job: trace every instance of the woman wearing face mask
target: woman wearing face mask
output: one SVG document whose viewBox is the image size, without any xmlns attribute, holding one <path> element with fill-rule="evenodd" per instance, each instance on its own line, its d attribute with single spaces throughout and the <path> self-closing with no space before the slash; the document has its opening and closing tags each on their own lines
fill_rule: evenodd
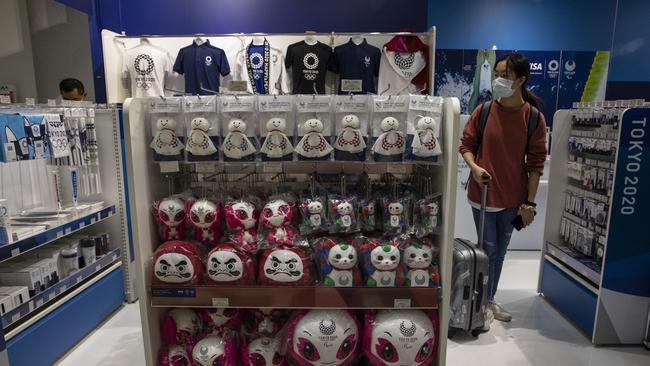
<svg viewBox="0 0 650 366">
<path fill-rule="evenodd" d="M 536 125 L 529 136 L 528 125 L 532 108 L 541 108 L 539 98 L 525 88 L 530 76 L 530 63 L 522 54 L 511 54 L 497 60 L 495 67 L 495 79 L 492 84 L 493 101 L 487 106 L 489 110 L 481 137 L 479 120 L 481 111 L 487 104 L 478 106 L 469 119 L 464 129 L 459 150 L 471 170 L 471 177 L 468 183 L 468 197 L 478 231 L 478 224 L 481 193 L 480 182 L 486 179 L 489 183 L 483 247 L 489 258 L 488 289 L 488 325 L 492 318 L 502 321 L 510 321 L 513 317 L 494 300 L 507 248 L 514 228 L 511 223 L 520 214 L 524 228 L 532 223 L 535 215 L 535 198 L 547 153 L 546 144 L 546 125 L 544 116 L 540 113 Z"/>
</svg>

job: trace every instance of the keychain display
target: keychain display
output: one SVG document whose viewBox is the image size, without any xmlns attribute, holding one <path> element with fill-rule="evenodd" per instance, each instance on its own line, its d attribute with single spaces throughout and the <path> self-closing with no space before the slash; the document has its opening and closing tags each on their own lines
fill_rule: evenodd
<svg viewBox="0 0 650 366">
<path fill-rule="evenodd" d="M 401 257 L 400 249 L 395 241 L 389 240 L 380 241 L 375 239 L 367 239 L 362 242 L 360 248 L 363 269 L 366 274 L 366 286 L 371 287 L 394 287 L 404 281 L 399 275 L 399 269 Z"/>
<path fill-rule="evenodd" d="M 242 309 L 228 308 L 202 308 L 196 310 L 198 316 L 202 322 L 203 326 L 208 333 L 215 333 L 219 334 L 226 330 L 234 330 L 238 328 L 242 320 L 244 311 Z"/>
<path fill-rule="evenodd" d="M 272 337 L 276 335 L 284 325 L 289 318 L 290 314 L 290 311 L 285 309 L 261 308 L 262 309 L 249 309 L 245 311 L 243 319 L 243 327 L 242 327 L 244 335 L 253 337 L 260 336 L 265 336 Z"/>
<path fill-rule="evenodd" d="M 295 125 L 294 126 L 295 117 L 293 111 L 293 96 L 261 95 L 257 97 L 258 99 L 258 110 L 259 126 L 261 141 L 260 147 L 261 159 L 264 161 L 289 161 L 293 160 L 293 153 L 294 149 L 293 144 Z"/>
<path fill-rule="evenodd" d="M 297 101 L 296 109 L 297 113 L 296 117 L 299 140 L 295 147 L 299 160 L 330 160 L 333 149 L 331 144 L 332 126 L 332 96 L 326 95 L 299 95 L 295 97 Z"/>
<path fill-rule="evenodd" d="M 435 161 L 442 152 L 440 141 L 442 114 L 442 107 L 443 101 L 441 97 L 434 97 L 426 95 L 411 95 L 407 117 L 406 160 L 427 161 Z"/>
<path fill-rule="evenodd" d="M 255 206 L 251 201 L 246 200 L 228 201 L 225 206 L 225 218 L 227 227 L 231 233 L 231 241 L 245 250 L 249 251 L 253 251 L 257 249 L 257 233 L 256 229 L 258 221 L 258 212 Z"/>
<path fill-rule="evenodd" d="M 206 199 L 199 199 L 192 203 L 189 207 L 187 214 L 189 221 L 193 228 L 194 235 L 194 239 L 209 248 L 215 246 L 219 241 L 223 235 L 220 229 L 220 224 L 223 216 L 221 203 L 210 201 Z"/>
<path fill-rule="evenodd" d="M 184 345 L 199 335 L 202 330 L 202 324 L 198 315 L 192 308 L 174 308 L 170 310 L 163 316 L 161 324 L 161 335 L 167 344 L 174 345 L 172 344 Z"/>
<path fill-rule="evenodd" d="M 376 211 L 376 202 L 372 199 L 367 198 L 363 198 L 359 200 L 359 205 L 360 227 L 362 232 L 372 232 L 376 229 L 377 225 L 375 213 Z"/>
<path fill-rule="evenodd" d="M 359 257 L 357 250 L 353 243 L 345 241 L 340 242 L 333 238 L 323 237 L 315 240 L 313 245 L 320 256 L 319 261 L 323 285 L 327 286 L 342 287 L 349 287 L 362 285 L 361 273 L 358 265 Z"/>
<path fill-rule="evenodd" d="M 408 197 L 401 197 L 395 198 L 383 197 L 381 200 L 382 207 L 383 229 L 385 235 L 393 235 L 407 232 L 410 226 L 410 216 L 412 212 L 411 203 L 411 199 Z"/>
<path fill-rule="evenodd" d="M 238 353 L 232 337 L 228 333 L 224 333 L 221 335 L 209 334 L 198 341 L 188 346 L 191 350 L 190 354 L 193 361 L 193 366 L 213 366 L 217 365 L 224 366 L 238 366 Z"/>
<path fill-rule="evenodd" d="M 276 246 L 265 249 L 262 254 L 259 262 L 258 277 L 259 285 L 292 286 L 303 286 L 312 284 L 314 280 L 312 268 L 311 255 L 308 249 L 300 246 L 280 244 Z"/>
<path fill-rule="evenodd" d="M 436 231 L 440 224 L 439 220 L 440 210 L 440 202 L 439 198 L 424 198 L 416 201 L 414 209 L 414 223 L 416 236 L 420 238 L 430 235 Z"/>
<path fill-rule="evenodd" d="M 402 261 L 404 268 L 404 281 L 403 285 L 407 287 L 435 287 L 439 285 L 439 275 L 437 267 L 434 263 L 434 248 L 432 242 L 427 238 L 422 239 L 407 239 L 403 250 Z"/>
<path fill-rule="evenodd" d="M 159 350 L 158 366 L 191 366 L 191 361 L 188 355 L 184 346 L 178 345 L 172 345 L 168 347 L 164 346 Z"/>
<path fill-rule="evenodd" d="M 302 219 L 302 223 L 300 226 L 300 230 L 301 234 L 306 235 L 327 231 L 329 227 L 329 222 L 326 215 L 327 209 L 327 205 L 320 196 L 314 196 L 312 197 L 304 197 L 300 204 L 300 208 Z"/>
<path fill-rule="evenodd" d="M 184 119 L 181 108 L 181 98 L 150 98 L 149 103 L 149 111 L 151 118 L 151 123 L 152 139 L 149 145 L 153 152 L 154 161 L 179 161 L 184 160 L 185 140 L 185 127 L 183 123 Z M 76 146 L 77 133 L 73 132 L 72 140 L 69 139 L 72 153 L 75 145 Z"/>
<path fill-rule="evenodd" d="M 181 241 L 167 241 L 158 247 L 153 255 L 152 262 L 152 284 L 157 285 L 169 284 L 186 285 L 198 285 L 203 275 L 203 265 L 199 251 L 192 243 Z"/>
<path fill-rule="evenodd" d="M 154 201 L 153 208 L 154 219 L 158 227 L 160 237 L 163 241 L 184 239 L 185 233 L 185 221 L 186 215 L 185 208 L 185 204 L 182 199 L 174 197 L 169 197 L 155 202 Z"/>
<path fill-rule="evenodd" d="M 408 95 L 402 95 L 400 96 L 375 96 L 372 105 L 373 105 L 372 142 L 373 140 L 372 151 L 373 157 L 375 161 L 388 162 L 402 161 L 406 146 L 405 131 L 406 133 L 406 122 L 408 103 Z"/>
<path fill-rule="evenodd" d="M 219 159 L 218 148 L 220 145 L 220 139 L 217 110 L 217 100 L 216 96 L 189 96 L 184 98 L 183 108 L 187 126 L 187 135 L 186 148 L 188 161 L 214 161 Z"/>
<path fill-rule="evenodd" d="M 340 233 L 353 233 L 359 231 L 358 221 L 356 209 L 357 205 L 357 200 L 355 196 L 346 197 L 335 195 L 330 195 L 328 199 L 329 213 L 331 223 L 329 232 L 333 234 Z"/>
<path fill-rule="evenodd" d="M 275 337 L 263 337 L 256 338 L 249 342 L 243 336 L 240 345 L 240 350 L 241 364 L 244 366 L 288 366 L 284 358 L 280 353 L 281 347 L 281 343 L 279 339 Z"/>
<path fill-rule="evenodd" d="M 206 266 L 207 279 L 208 283 L 218 285 L 251 285 L 255 284 L 256 276 L 256 264 L 252 255 L 245 251 L 238 249 L 230 243 L 222 243 L 215 246 L 208 255 Z"/>
<path fill-rule="evenodd" d="M 295 210 L 292 204 L 283 199 L 272 199 L 262 209 L 260 221 L 260 226 L 266 234 L 265 238 L 269 244 L 292 244 L 297 234 L 296 229 L 290 226 L 295 216 Z"/>
<path fill-rule="evenodd" d="M 257 150 L 257 123 L 255 96 L 220 96 L 220 119 L 222 122 L 222 133 L 224 136 L 221 148 L 223 155 L 225 161 L 254 161 Z"/>
<path fill-rule="evenodd" d="M 335 160 L 346 161 L 366 161 L 368 139 L 368 122 L 370 114 L 369 100 L 368 96 L 362 95 L 350 95 L 348 96 L 340 95 L 336 97 L 334 109 L 335 131 L 335 139 L 333 145 L 335 151 L 334 156 Z"/>
<path fill-rule="evenodd" d="M 397 366 L 401 365 L 422 366 L 431 365 L 435 356 L 436 346 L 435 342 L 437 331 L 434 326 L 434 320 L 421 310 L 369 310 L 365 316 L 365 333 L 363 341 L 363 351 L 371 366 Z"/>
</svg>

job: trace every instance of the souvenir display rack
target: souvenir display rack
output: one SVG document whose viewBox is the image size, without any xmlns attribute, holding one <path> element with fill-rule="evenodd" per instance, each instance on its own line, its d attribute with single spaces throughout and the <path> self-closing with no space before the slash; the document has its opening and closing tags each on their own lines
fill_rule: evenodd
<svg viewBox="0 0 650 366">
<path fill-rule="evenodd" d="M 643 258 L 650 254 L 650 246 L 645 237 L 643 218 L 647 216 L 648 196 L 640 191 L 650 178 L 650 170 L 647 163 L 648 126 L 645 121 L 650 115 L 650 109 L 644 107 L 643 100 L 585 103 L 576 103 L 572 110 L 561 110 L 555 113 L 552 141 L 553 158 L 551 162 L 549 181 L 549 192 L 539 284 L 538 289 L 551 304 L 572 321 L 596 344 L 641 344 L 647 336 L 647 322 L 650 303 L 650 288 L 647 281 L 639 280 L 650 276 L 647 264 L 642 264 Z"/>
<path fill-rule="evenodd" d="M 437 162 L 357 162 L 327 161 L 309 162 L 299 161 L 277 162 L 202 162 L 158 163 L 153 161 L 149 145 L 151 141 L 147 100 L 129 98 L 124 102 L 126 163 L 129 180 L 128 191 L 129 203 L 133 217 L 133 237 L 136 244 L 136 261 L 141 312 L 147 365 L 155 365 L 161 342 L 159 324 L 163 313 L 170 307 L 317 308 L 321 307 L 367 309 L 406 308 L 437 309 L 439 318 L 437 345 L 437 365 L 445 365 L 451 261 L 455 204 L 459 114 L 459 101 L 455 98 L 444 98 L 441 137 L 443 151 Z M 208 175 L 227 173 L 231 177 L 230 182 L 254 173 L 266 181 L 281 173 L 305 180 L 311 173 L 356 174 L 367 173 L 373 175 L 388 173 L 398 176 L 404 176 L 415 172 L 432 178 L 434 190 L 442 194 L 441 214 L 442 220 L 440 230 L 435 234 L 439 252 L 441 288 L 362 288 L 290 287 L 238 286 L 221 287 L 199 286 L 151 286 L 151 259 L 155 245 L 159 240 L 151 212 L 152 202 L 170 194 L 170 181 L 188 179 L 194 174 L 178 173 L 188 171 Z M 104 31 L 108 100 L 124 97 L 119 88 L 112 87 L 117 80 L 116 65 L 120 64 L 118 44 L 142 38 L 135 36 L 121 36 Z M 149 40 L 159 47 L 172 49 L 178 45 L 192 42 L 192 36 L 153 37 Z M 430 85 L 433 85 L 433 69 L 435 53 L 435 28 L 429 32 L 418 34 L 430 47 Z M 201 35 L 202 38 L 214 38 L 217 42 L 242 42 L 254 35 Z M 285 43 L 303 40 L 306 34 L 266 35 L 271 43 L 281 40 Z M 386 33 L 361 34 L 371 43 L 381 44 L 396 34 Z M 333 34 L 315 34 L 327 42 Z"/>
</svg>

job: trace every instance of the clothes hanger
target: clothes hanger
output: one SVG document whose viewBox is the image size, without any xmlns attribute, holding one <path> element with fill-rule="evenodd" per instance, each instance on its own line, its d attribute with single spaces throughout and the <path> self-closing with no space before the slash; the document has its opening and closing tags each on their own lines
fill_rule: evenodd
<svg viewBox="0 0 650 366">
<path fill-rule="evenodd" d="M 311 46 L 317 45 L 318 41 L 316 38 L 316 32 L 312 31 L 307 31 L 306 34 L 305 39 L 305 43 Z"/>
</svg>

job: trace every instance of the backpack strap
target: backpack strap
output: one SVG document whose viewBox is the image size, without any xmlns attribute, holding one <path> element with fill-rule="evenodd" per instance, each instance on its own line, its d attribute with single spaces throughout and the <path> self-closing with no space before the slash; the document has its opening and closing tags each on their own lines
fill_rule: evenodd
<svg viewBox="0 0 650 366">
<path fill-rule="evenodd" d="M 480 150 L 485 129 L 489 114 L 492 102 L 488 101 L 483 103 L 480 113 L 478 123 L 478 129 L 477 144 L 475 153 L 475 157 L 477 157 Z"/>
<path fill-rule="evenodd" d="M 538 109 L 535 107 L 531 105 L 530 107 L 531 109 L 529 117 L 528 126 L 528 130 L 527 134 L 528 140 L 529 141 L 537 128 L 539 124 L 539 117 L 540 113 Z"/>
</svg>

